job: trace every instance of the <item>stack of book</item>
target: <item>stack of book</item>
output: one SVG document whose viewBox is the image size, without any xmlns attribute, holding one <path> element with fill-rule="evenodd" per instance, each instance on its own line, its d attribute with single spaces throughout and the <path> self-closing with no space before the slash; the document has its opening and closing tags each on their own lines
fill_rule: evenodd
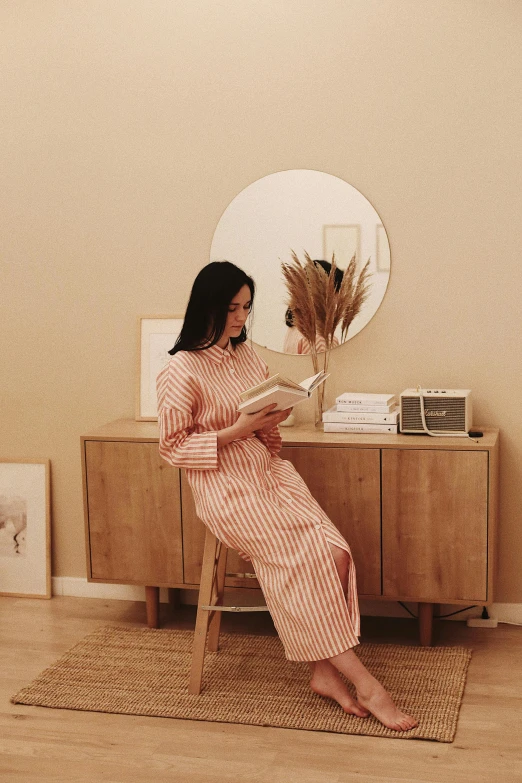
<svg viewBox="0 0 522 783">
<path fill-rule="evenodd" d="M 346 392 L 336 398 L 336 404 L 324 413 L 322 417 L 325 432 L 341 432 L 391 434 L 396 434 L 399 430 L 399 409 L 396 396 L 392 394 L 352 393 Z"/>
</svg>

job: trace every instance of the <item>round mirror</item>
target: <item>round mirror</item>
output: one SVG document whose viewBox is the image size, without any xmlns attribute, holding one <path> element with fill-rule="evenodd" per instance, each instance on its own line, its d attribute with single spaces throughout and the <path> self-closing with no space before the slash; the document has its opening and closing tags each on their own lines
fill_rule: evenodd
<svg viewBox="0 0 522 783">
<path fill-rule="evenodd" d="M 369 260 L 367 271 L 369 287 L 367 297 L 343 337 L 337 330 L 335 344 L 355 336 L 372 318 L 384 297 L 390 274 L 390 250 L 387 235 L 378 214 L 370 203 L 356 188 L 335 176 L 312 170 L 286 170 L 263 177 L 242 190 L 231 202 L 220 219 L 214 234 L 210 255 L 210 261 L 230 260 L 254 278 L 256 285 L 256 295 L 251 333 L 255 343 L 275 351 L 290 353 L 308 353 L 294 337 L 288 316 L 289 293 L 282 272 L 282 264 L 291 263 L 293 250 L 300 260 L 307 254 L 315 262 L 320 261 L 326 271 L 334 253 L 337 267 L 344 272 L 355 254 L 358 273 Z"/>
</svg>

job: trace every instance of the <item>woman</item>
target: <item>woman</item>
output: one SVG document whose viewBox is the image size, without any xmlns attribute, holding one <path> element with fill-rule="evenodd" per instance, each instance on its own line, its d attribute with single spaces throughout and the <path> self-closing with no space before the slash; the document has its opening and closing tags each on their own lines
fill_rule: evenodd
<svg viewBox="0 0 522 783">
<path fill-rule="evenodd" d="M 366 669 L 353 651 L 360 633 L 355 571 L 348 544 L 319 506 L 290 462 L 276 456 L 282 445 L 277 425 L 287 417 L 289 411 L 275 412 L 273 404 L 254 414 L 238 414 L 239 393 L 269 377 L 266 365 L 246 342 L 246 323 L 252 307 L 255 289 L 253 280 L 236 266 L 226 261 L 209 263 L 195 278 L 181 333 L 172 351 L 173 357 L 158 376 L 158 401 L 161 456 L 172 465 L 186 469 L 199 517 L 221 541 L 252 563 L 288 660 L 308 661 L 312 674 L 310 684 L 313 691 L 337 701 L 345 711 L 363 718 L 371 713 L 388 728 L 405 731 L 417 725 L 415 719 L 399 711 L 384 688 Z M 338 672 L 346 676 L 356 687 L 357 699 L 353 699 Z"/>
</svg>

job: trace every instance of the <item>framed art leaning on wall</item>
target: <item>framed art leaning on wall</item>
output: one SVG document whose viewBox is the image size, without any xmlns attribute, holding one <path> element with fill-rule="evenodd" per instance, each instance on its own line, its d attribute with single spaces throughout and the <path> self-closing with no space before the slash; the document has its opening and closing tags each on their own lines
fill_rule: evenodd
<svg viewBox="0 0 522 783">
<path fill-rule="evenodd" d="M 51 546 L 50 523 L 50 461 L 21 461 L 17 462 L 0 459 L 0 595 L 51 598 Z"/>
<path fill-rule="evenodd" d="M 168 351 L 174 346 L 183 324 L 183 317 L 177 316 L 143 316 L 138 318 L 138 362 L 136 408 L 135 420 L 140 421 L 155 421 L 158 417 L 157 410 L 156 379 L 160 371 L 170 358 Z"/>
</svg>

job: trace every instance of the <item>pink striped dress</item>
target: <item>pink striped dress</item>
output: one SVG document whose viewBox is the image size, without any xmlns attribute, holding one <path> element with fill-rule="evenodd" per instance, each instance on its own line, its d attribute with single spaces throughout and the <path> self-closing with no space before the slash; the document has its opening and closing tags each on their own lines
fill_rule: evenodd
<svg viewBox="0 0 522 783">
<path fill-rule="evenodd" d="M 223 543 L 251 561 L 288 660 L 313 661 L 329 658 L 357 645 L 360 627 L 355 570 L 349 546 L 315 500 L 303 480 L 289 461 L 280 458 L 281 438 L 277 426 L 267 434 L 261 432 L 232 442 L 217 450 L 217 431 L 230 426 L 236 421 L 239 393 L 269 377 L 267 366 L 249 345 L 243 342 L 234 348 L 230 343 L 225 350 L 216 345 L 201 351 L 177 352 L 160 373 L 157 382 L 161 456 L 170 464 L 185 469 L 193 493 L 198 516 Z M 336 545 L 350 554 L 348 596 L 344 595 L 329 543 Z"/>
</svg>

